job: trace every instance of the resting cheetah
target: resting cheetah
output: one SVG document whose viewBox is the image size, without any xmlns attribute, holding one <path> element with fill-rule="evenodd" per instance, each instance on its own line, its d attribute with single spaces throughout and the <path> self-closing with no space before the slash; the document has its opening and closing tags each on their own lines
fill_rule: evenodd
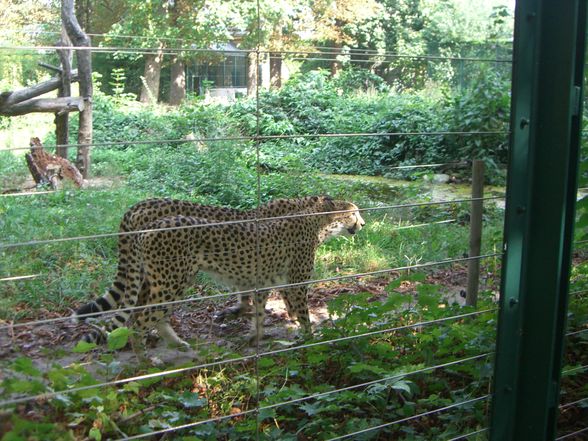
<svg viewBox="0 0 588 441">
<path fill-rule="evenodd" d="M 321 198 L 314 196 L 295 199 L 277 199 L 262 205 L 254 210 L 245 211 L 222 207 L 203 205 L 184 200 L 164 199 L 150 199 L 139 202 L 130 208 L 124 215 L 119 228 L 119 232 L 124 233 L 143 230 L 150 224 L 162 218 L 180 215 L 205 219 L 211 222 L 223 222 L 259 218 L 266 218 L 283 216 L 297 213 L 303 210 L 313 209 L 316 204 L 320 204 Z M 119 254 L 117 273 L 112 285 L 103 296 L 80 307 L 75 313 L 75 317 L 80 321 L 85 321 L 85 315 L 119 308 L 121 299 L 125 297 L 128 258 L 133 235 L 123 235 L 119 236 L 118 246 Z M 231 314 L 245 315 L 251 312 L 252 306 L 250 296 L 242 295 L 238 306 L 221 312 L 220 316 Z M 139 304 L 146 304 L 140 300 L 148 290 L 144 285 L 141 289 Z"/>
<path fill-rule="evenodd" d="M 155 304 L 173 300 L 179 297 L 195 274 L 200 270 L 209 274 L 232 289 L 242 291 L 259 289 L 254 297 L 255 310 L 252 339 L 258 339 L 262 337 L 265 305 L 271 286 L 302 283 L 311 279 L 316 249 L 326 239 L 341 234 L 354 234 L 366 224 L 354 204 L 325 197 L 317 197 L 315 207 L 300 212 L 300 216 L 256 222 L 244 222 L 219 225 L 202 218 L 180 215 L 163 218 L 147 226 L 148 231 L 131 236 L 127 266 L 127 292 L 123 300 L 124 309 L 138 305 L 141 288 L 147 286 L 144 304 Z M 142 334 L 155 327 L 163 338 L 173 344 L 188 345 L 175 334 L 167 319 L 171 309 L 169 305 L 144 308 L 134 315 L 136 329 Z M 289 315 L 299 321 L 305 333 L 311 332 L 307 300 L 307 286 L 302 284 L 281 290 Z M 105 327 L 109 331 L 126 324 L 132 313 L 122 310 Z"/>
</svg>

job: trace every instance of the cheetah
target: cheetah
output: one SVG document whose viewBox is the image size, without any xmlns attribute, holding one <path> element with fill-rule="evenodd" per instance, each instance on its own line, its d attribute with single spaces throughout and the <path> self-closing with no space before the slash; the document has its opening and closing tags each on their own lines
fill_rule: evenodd
<svg viewBox="0 0 588 441">
<path fill-rule="evenodd" d="M 131 207 L 123 216 L 119 229 L 120 234 L 118 242 L 118 265 L 115 279 L 104 295 L 78 308 L 74 313 L 75 321 L 80 322 L 85 320 L 87 315 L 119 308 L 126 291 L 126 275 L 132 234 L 124 234 L 129 232 L 144 230 L 146 226 L 162 218 L 180 215 L 205 219 L 211 222 L 226 222 L 250 219 L 277 217 L 295 214 L 303 210 L 313 209 L 315 205 L 320 204 L 321 198 L 317 196 L 310 196 L 294 199 L 277 199 L 262 205 L 255 209 L 246 211 L 223 207 L 202 205 L 190 201 L 165 198 L 149 199 L 140 202 Z M 216 318 L 221 319 L 229 315 L 247 315 L 252 313 L 252 301 L 249 295 L 241 295 L 239 304 L 235 307 L 226 309 L 218 314 Z M 141 289 L 140 298 L 146 293 L 146 285 Z M 138 304 L 145 304 L 140 299 Z M 100 342 L 100 335 L 95 334 Z M 88 336 L 89 342 L 92 337 Z"/>
<path fill-rule="evenodd" d="M 158 303 L 173 301 L 182 295 L 189 282 L 198 271 L 205 272 L 232 290 L 252 292 L 254 306 L 251 341 L 259 341 L 262 337 L 266 303 L 271 287 L 295 284 L 280 291 L 290 318 L 298 320 L 305 335 L 311 332 L 307 298 L 307 282 L 311 279 L 317 247 L 328 238 L 343 234 L 354 234 L 363 228 L 365 222 L 354 204 L 325 197 L 317 197 L 313 208 L 300 211 L 299 215 L 288 218 L 221 224 L 200 217 L 180 215 L 165 217 L 147 225 L 144 231 L 130 237 L 128 260 L 126 266 L 127 285 L 121 308 L 103 330 L 110 331 L 127 324 L 132 314 L 135 328 L 142 337 L 154 327 L 163 339 L 172 344 L 188 347 L 187 343 L 179 338 L 169 323 L 170 305 L 157 306 Z M 134 313 L 126 310 L 139 304 L 139 300 L 154 306 L 141 309 Z M 140 300 L 142 288 L 146 287 L 144 298 Z"/>
</svg>

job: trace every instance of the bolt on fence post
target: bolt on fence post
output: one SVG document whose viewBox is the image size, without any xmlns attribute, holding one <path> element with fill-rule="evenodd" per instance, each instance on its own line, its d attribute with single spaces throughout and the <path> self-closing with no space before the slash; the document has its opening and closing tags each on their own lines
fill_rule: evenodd
<svg viewBox="0 0 588 441">
<path fill-rule="evenodd" d="M 469 257 L 476 257 L 480 256 L 481 248 L 483 212 L 484 180 L 484 161 L 475 158 L 472 163 L 472 197 L 470 219 L 470 224 Z M 476 306 L 479 287 L 480 263 L 480 259 L 473 259 L 468 262 L 468 271 L 466 301 L 466 306 Z"/>
</svg>

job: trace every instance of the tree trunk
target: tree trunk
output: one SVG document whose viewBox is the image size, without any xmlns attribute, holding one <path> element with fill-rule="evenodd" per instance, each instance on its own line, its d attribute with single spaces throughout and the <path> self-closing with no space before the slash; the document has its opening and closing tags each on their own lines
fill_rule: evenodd
<svg viewBox="0 0 588 441">
<path fill-rule="evenodd" d="M 39 138 L 31 138 L 30 145 L 32 150 L 24 156 L 32 176 L 37 184 L 49 184 L 53 190 L 62 187 L 63 180 L 68 179 L 72 181 L 74 185 L 80 188 L 83 186 L 83 177 L 77 168 L 66 159 L 52 155 L 45 151 Z"/>
<path fill-rule="evenodd" d="M 282 60 L 282 56 L 280 52 L 270 53 L 270 88 L 275 89 L 281 89 L 281 80 Z"/>
<path fill-rule="evenodd" d="M 169 104 L 176 106 L 181 104 L 184 99 L 186 95 L 186 87 L 185 66 L 183 61 L 178 57 L 174 57 L 172 61 L 171 70 L 171 78 L 170 93 Z"/>
<path fill-rule="evenodd" d="M 161 44 L 157 54 L 149 54 L 145 56 L 144 76 L 142 78 L 142 86 L 140 96 L 140 102 L 145 103 L 156 103 L 159 95 L 159 87 L 163 55 L 162 47 Z"/>
<path fill-rule="evenodd" d="M 340 43 L 336 43 L 332 46 L 334 46 L 333 51 L 334 53 L 333 58 L 334 56 L 331 66 L 331 74 L 333 77 L 337 76 L 341 69 L 341 62 L 336 58 L 341 54 L 342 50 L 342 46 Z"/>
<path fill-rule="evenodd" d="M 258 70 L 259 66 L 257 53 L 251 52 L 248 56 L 248 62 L 247 85 L 247 95 L 251 97 L 256 95 L 257 88 L 258 82 Z"/>
<path fill-rule="evenodd" d="M 71 86 L 72 74 L 71 70 L 72 58 L 72 51 L 66 47 L 71 46 L 71 42 L 64 27 L 62 26 L 61 38 L 57 45 L 65 48 L 57 50 L 61 63 L 61 84 L 58 90 L 58 97 L 71 97 Z M 55 114 L 56 136 L 56 142 L 57 146 L 56 151 L 57 155 L 63 158 L 67 158 L 68 154 L 68 148 L 64 146 L 69 144 L 69 112 L 58 112 Z"/>
<path fill-rule="evenodd" d="M 75 0 L 75 14 L 82 29 L 87 33 L 92 33 L 91 25 L 92 7 L 92 2 L 89 0 Z"/>
<path fill-rule="evenodd" d="M 79 145 L 77 154 L 76 165 L 81 172 L 84 178 L 88 178 L 90 167 L 90 145 L 92 142 L 92 98 L 93 94 L 92 75 L 91 52 L 89 49 L 76 49 L 76 56 L 78 67 L 80 94 L 84 101 L 84 109 L 80 113 L 79 119 L 78 140 Z M 73 0 L 62 0 L 62 6 L 61 11 L 62 21 L 68 35 L 74 46 L 81 47 L 91 47 L 91 43 L 90 39 L 81 28 L 74 14 L 74 9 Z"/>
</svg>

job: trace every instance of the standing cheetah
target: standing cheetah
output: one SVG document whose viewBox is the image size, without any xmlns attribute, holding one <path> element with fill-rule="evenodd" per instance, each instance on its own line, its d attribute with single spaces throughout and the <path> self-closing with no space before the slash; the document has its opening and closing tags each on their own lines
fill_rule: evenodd
<svg viewBox="0 0 588 441">
<path fill-rule="evenodd" d="M 201 205 L 190 201 L 169 199 L 150 199 L 139 202 L 130 208 L 124 215 L 119 228 L 120 235 L 118 242 L 118 267 L 114 282 L 104 295 L 78 308 L 75 313 L 76 320 L 82 321 L 86 319 L 85 315 L 92 314 L 119 308 L 122 298 L 124 303 L 127 279 L 126 275 L 130 249 L 133 234 L 123 234 L 131 232 L 143 230 L 150 224 L 162 218 L 180 215 L 205 219 L 211 222 L 223 222 L 259 218 L 266 218 L 284 216 L 311 209 L 321 202 L 321 198 L 316 196 L 293 199 L 277 199 L 262 205 L 255 209 L 246 211 L 223 207 Z M 219 318 L 229 314 L 245 315 L 251 312 L 252 306 L 250 296 L 242 295 L 238 307 L 229 308 L 219 314 Z M 142 287 L 140 297 L 146 292 L 146 287 Z M 138 304 L 145 304 L 140 300 Z"/>
<path fill-rule="evenodd" d="M 121 307 L 132 308 L 140 303 L 153 305 L 174 300 L 181 296 L 189 282 L 198 271 L 203 271 L 233 290 L 255 292 L 254 300 L 255 312 L 252 323 L 254 340 L 262 338 L 265 307 L 270 287 L 288 284 L 300 284 L 280 290 L 289 315 L 298 321 L 306 334 L 310 331 L 306 281 L 311 279 L 317 247 L 326 239 L 341 234 L 354 234 L 365 225 L 357 207 L 349 202 L 332 200 L 328 197 L 317 197 L 312 209 L 303 210 L 296 217 L 225 224 L 218 224 L 199 217 L 179 215 L 162 218 L 148 225 L 146 231 L 131 236 L 127 266 L 127 286 Z M 188 345 L 175 334 L 167 319 L 172 308 L 167 305 L 143 308 L 134 314 L 121 309 L 105 327 L 108 332 L 126 324 L 132 314 L 135 328 L 143 335 L 154 327 L 165 340 L 175 345 Z M 140 299 L 143 287 L 147 287 L 144 298 Z"/>
</svg>

